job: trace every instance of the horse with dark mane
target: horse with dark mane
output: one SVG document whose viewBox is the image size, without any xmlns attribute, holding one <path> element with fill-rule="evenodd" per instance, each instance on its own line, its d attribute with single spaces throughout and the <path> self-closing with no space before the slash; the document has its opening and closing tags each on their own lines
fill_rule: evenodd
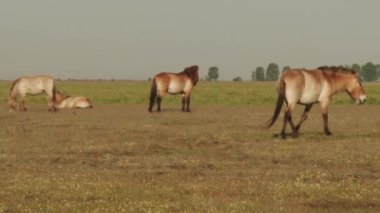
<svg viewBox="0 0 380 213">
<path fill-rule="evenodd" d="M 183 72 L 177 73 L 163 72 L 155 75 L 152 81 L 151 91 L 150 98 L 149 112 L 152 112 L 153 107 L 156 101 L 157 103 L 157 111 L 161 112 L 161 103 L 162 99 L 166 93 L 173 94 L 182 94 L 182 111 L 190 112 L 190 98 L 191 92 L 194 87 L 197 83 L 199 79 L 199 69 L 197 65 L 189 67 L 185 68 Z"/>
<path fill-rule="evenodd" d="M 272 118 L 268 121 L 267 126 L 269 129 L 275 122 L 279 115 L 284 102 L 286 103 L 286 107 L 285 112 L 282 129 L 280 134 L 282 138 L 286 138 L 285 129 L 288 121 L 292 129 L 292 135 L 297 138 L 298 132 L 302 124 L 307 118 L 308 114 L 314 103 L 319 102 L 321 106 L 324 128 L 324 133 L 327 135 L 332 135 L 328 125 L 328 105 L 332 96 L 340 92 L 347 92 L 352 99 L 356 101 L 357 104 L 361 104 L 365 102 L 366 96 L 358 75 L 356 71 L 341 67 L 329 66 L 323 66 L 314 70 L 296 69 L 290 69 L 282 74 L 279 80 L 277 89 L 278 95 L 276 107 Z M 304 111 L 298 124 L 296 126 L 292 120 L 292 113 L 296 104 L 306 105 Z"/>
<path fill-rule="evenodd" d="M 56 91 L 55 82 L 53 78 L 49 76 L 37 76 L 33 77 L 21 77 L 14 81 L 11 87 L 10 92 L 8 98 L 9 109 L 11 112 L 15 110 L 16 106 L 16 100 L 18 95 L 22 96 L 19 104 L 21 111 L 27 111 L 26 102 L 26 95 L 37 95 L 45 93 L 50 99 L 48 104 L 49 108 L 49 111 L 56 111 L 55 104 L 55 95 Z"/>
</svg>

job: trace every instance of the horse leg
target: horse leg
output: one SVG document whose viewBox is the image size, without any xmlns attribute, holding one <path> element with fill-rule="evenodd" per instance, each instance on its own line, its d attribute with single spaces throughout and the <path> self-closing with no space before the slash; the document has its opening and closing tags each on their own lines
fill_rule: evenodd
<svg viewBox="0 0 380 213">
<path fill-rule="evenodd" d="M 53 112 L 57 111 L 55 100 L 56 98 L 55 99 L 55 94 L 53 93 L 56 93 L 53 90 L 48 92 L 46 90 L 45 92 L 48 96 L 50 99 L 48 103 L 48 109 L 49 107 L 48 111 L 55 111 Z"/>
<path fill-rule="evenodd" d="M 289 104 L 287 101 L 287 107 L 285 111 L 283 123 L 283 126 L 280 134 L 283 139 L 287 138 L 285 132 L 287 123 L 288 121 L 293 131 L 294 131 L 295 127 L 295 126 L 292 120 L 292 113 L 294 109 L 295 105 L 294 103 Z"/>
<path fill-rule="evenodd" d="M 159 90 L 159 91 L 156 98 L 157 106 L 157 111 L 160 112 L 161 112 L 161 103 L 163 98 L 166 93 L 166 91 L 162 89 L 163 90 Z"/>
<path fill-rule="evenodd" d="M 322 115 L 324 123 L 324 131 L 326 135 L 332 135 L 332 134 L 328 126 L 328 113 L 326 112 L 324 113 L 322 113 Z"/>
<path fill-rule="evenodd" d="M 57 110 L 56 105 L 55 107 L 55 102 L 51 100 L 50 100 L 48 104 L 49 109 L 48 110 L 49 112 L 52 111 L 56 112 Z"/>
<path fill-rule="evenodd" d="M 157 96 L 157 100 L 156 98 L 157 104 L 157 111 L 160 112 L 161 112 L 161 107 L 162 97 L 161 96 Z"/>
<path fill-rule="evenodd" d="M 185 109 L 186 101 L 186 97 L 183 93 L 182 98 L 182 110 L 184 113 Z"/>
<path fill-rule="evenodd" d="M 190 94 L 186 97 L 187 103 L 186 113 L 187 112 L 191 112 L 190 107 Z"/>
<path fill-rule="evenodd" d="M 283 140 L 284 138 L 285 140 L 286 136 L 285 132 L 287 123 L 289 119 L 289 112 L 290 111 L 286 110 L 284 116 L 282 129 L 280 135 Z"/>
<path fill-rule="evenodd" d="M 329 128 L 328 123 L 328 109 L 327 104 L 329 103 L 324 103 L 326 104 L 322 104 L 322 113 L 324 128 L 324 132 L 326 135 L 330 135 L 332 134 Z"/>
<path fill-rule="evenodd" d="M 293 136 L 296 137 L 298 136 L 298 132 L 303 122 L 307 119 L 309 111 L 310 111 L 313 105 L 311 104 L 307 105 L 306 105 L 303 113 L 299 122 L 296 126 L 293 132 Z"/>
<path fill-rule="evenodd" d="M 294 133 L 296 126 L 294 124 L 294 122 L 293 122 L 291 113 L 290 112 L 288 119 L 290 120 L 288 120 L 292 130 Z"/>
<path fill-rule="evenodd" d="M 22 94 L 21 99 L 19 105 L 20 103 L 20 111 L 27 111 L 26 102 L 26 96 L 25 95 L 23 96 Z"/>
<path fill-rule="evenodd" d="M 57 108 L 55 106 L 55 102 L 53 100 L 49 100 L 48 107 L 49 108 L 48 111 L 50 112 L 51 111 L 55 111 L 53 112 L 57 111 Z"/>
</svg>

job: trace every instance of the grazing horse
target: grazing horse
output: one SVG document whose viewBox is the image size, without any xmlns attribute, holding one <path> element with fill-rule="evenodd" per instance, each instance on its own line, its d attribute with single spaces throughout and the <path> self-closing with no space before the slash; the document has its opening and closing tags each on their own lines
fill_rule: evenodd
<svg viewBox="0 0 380 213">
<path fill-rule="evenodd" d="M 49 111 L 56 111 L 55 104 L 55 95 L 56 91 L 55 82 L 53 78 L 49 76 L 36 76 L 34 77 L 23 77 L 19 78 L 13 82 L 10 91 L 8 98 L 9 109 L 12 113 L 15 109 L 17 96 L 19 95 L 21 96 L 21 100 L 19 104 L 21 111 L 26 111 L 27 109 L 25 104 L 26 100 L 26 95 L 38 95 L 43 93 L 47 94 L 50 99 L 48 104 L 49 108 Z"/>
<path fill-rule="evenodd" d="M 182 111 L 190 112 L 190 98 L 191 92 L 194 87 L 197 83 L 199 79 L 199 69 L 197 65 L 196 65 L 186 68 L 182 72 L 178 73 L 174 73 L 164 72 L 155 75 L 152 81 L 151 91 L 150 98 L 149 112 L 152 112 L 155 100 L 157 103 L 157 111 L 161 112 L 161 103 L 162 99 L 166 93 L 173 94 L 182 94 Z"/>
<path fill-rule="evenodd" d="M 57 109 L 70 108 L 68 109 L 77 108 L 83 108 L 81 109 L 88 108 L 93 108 L 93 106 L 91 101 L 89 98 L 81 96 L 77 97 L 75 97 L 67 96 L 58 91 L 57 91 L 55 95 L 56 100 L 56 104 L 55 105 Z"/>
<path fill-rule="evenodd" d="M 282 74 L 278 82 L 278 97 L 276 107 L 273 115 L 267 124 L 267 128 L 271 127 L 279 116 L 283 103 L 285 102 L 286 106 L 282 129 L 280 134 L 282 138 L 286 138 L 285 130 L 288 121 L 293 131 L 293 137 L 298 137 L 298 132 L 302 124 L 307 118 L 308 114 L 314 103 L 319 102 L 321 106 L 324 128 L 324 133 L 327 135 L 332 135 L 328 125 L 328 105 L 332 96 L 340 92 L 346 91 L 357 104 L 361 104 L 365 102 L 366 96 L 357 73 L 353 70 L 341 67 L 332 66 L 332 67 L 323 66 L 313 70 L 295 69 L 291 69 Z M 292 113 L 296 104 L 306 105 L 304 111 L 298 124 L 294 125 L 292 118 Z"/>
</svg>

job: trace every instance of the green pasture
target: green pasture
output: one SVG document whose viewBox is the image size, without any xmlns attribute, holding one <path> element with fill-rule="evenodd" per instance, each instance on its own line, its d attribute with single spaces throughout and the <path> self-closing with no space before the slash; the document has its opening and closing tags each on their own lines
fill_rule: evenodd
<svg viewBox="0 0 380 213">
<path fill-rule="evenodd" d="M 213 82 L 201 81 L 194 89 L 192 95 L 192 104 L 207 105 L 261 105 L 274 104 L 277 96 L 276 91 L 276 82 Z M 145 81 L 57 81 L 57 88 L 65 94 L 73 96 L 86 96 L 91 98 L 95 104 L 147 104 L 149 96 L 151 82 Z M 367 104 L 380 104 L 380 83 L 364 83 L 365 90 L 367 95 Z M 6 102 L 11 82 L 9 81 L 0 81 L 0 98 L 1 102 Z M 344 93 L 340 93 L 332 98 L 332 104 L 347 104 L 352 102 L 349 96 Z M 167 94 L 163 104 L 176 104 L 180 103 L 180 97 Z M 47 99 L 43 96 L 36 96 L 34 97 L 28 97 L 28 102 L 33 103 L 40 102 Z"/>
</svg>

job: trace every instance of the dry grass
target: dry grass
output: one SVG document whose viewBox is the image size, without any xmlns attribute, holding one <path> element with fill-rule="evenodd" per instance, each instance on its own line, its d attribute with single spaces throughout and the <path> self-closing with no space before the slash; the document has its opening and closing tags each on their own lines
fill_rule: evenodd
<svg viewBox="0 0 380 213">
<path fill-rule="evenodd" d="M 380 110 L 377 104 L 358 106 L 345 104 L 331 105 L 330 110 L 330 125 L 334 135 L 329 137 L 322 134 L 322 122 L 318 107 L 313 108 L 311 115 L 302 128 L 300 138 L 283 140 L 273 136 L 280 131 L 280 121 L 270 130 L 262 128 L 273 112 L 273 104 L 262 105 L 198 104 L 194 99 L 192 113 L 180 113 L 178 97 L 177 104 L 166 104 L 162 113 L 148 113 L 146 104 L 96 104 L 93 110 L 65 110 L 55 113 L 48 113 L 45 103 L 33 103 L 28 113 L 8 113 L 5 104 L 0 105 L 0 212 L 282 212 L 310 212 L 331 211 L 380 212 Z M 301 110 L 299 106 L 295 117 L 299 116 Z M 198 97 L 204 93 L 198 92 Z"/>
</svg>

